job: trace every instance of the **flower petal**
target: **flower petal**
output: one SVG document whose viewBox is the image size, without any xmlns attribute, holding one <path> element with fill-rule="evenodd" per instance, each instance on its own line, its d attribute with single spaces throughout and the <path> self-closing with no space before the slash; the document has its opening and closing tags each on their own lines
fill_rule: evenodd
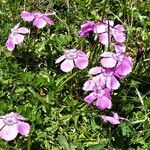
<svg viewBox="0 0 150 150">
<path fill-rule="evenodd" d="M 52 21 L 49 17 L 45 16 L 43 17 L 46 22 L 50 25 L 54 25 L 53 19 Z"/>
<path fill-rule="evenodd" d="M 18 28 L 17 32 L 18 30 L 18 34 L 19 33 L 25 34 L 30 33 L 30 30 L 25 27 L 20 27 L 22 28 Z"/>
<path fill-rule="evenodd" d="M 87 96 L 84 98 L 84 101 L 88 104 L 92 104 L 93 102 L 96 98 L 93 93 L 94 92 L 91 93 Z"/>
<path fill-rule="evenodd" d="M 106 30 L 107 26 L 101 23 L 102 24 L 95 24 L 94 27 L 94 32 L 95 34 L 99 34 L 105 32 L 106 32 Z"/>
<path fill-rule="evenodd" d="M 112 52 L 103 52 L 101 55 L 101 57 L 111 57 L 115 54 Z"/>
<path fill-rule="evenodd" d="M 94 67 L 89 70 L 89 74 L 93 75 L 100 74 L 102 71 L 102 67 Z"/>
<path fill-rule="evenodd" d="M 111 42 L 111 34 L 109 40 L 108 38 L 108 33 L 103 33 L 99 35 L 99 42 L 104 45 L 107 46 L 108 46 L 109 42 Z"/>
<path fill-rule="evenodd" d="M 120 31 L 124 32 L 125 30 L 124 26 L 119 24 L 118 24 L 114 26 L 114 29 L 118 29 L 116 30 Z"/>
<path fill-rule="evenodd" d="M 12 39 L 8 38 L 8 40 L 6 42 L 7 49 L 10 51 L 13 51 L 15 47 L 15 43 L 14 42 Z"/>
<path fill-rule="evenodd" d="M 126 47 L 127 46 L 123 45 L 117 43 L 114 45 L 116 53 L 125 53 Z"/>
<path fill-rule="evenodd" d="M 128 58 L 125 58 L 123 62 L 117 67 L 115 74 L 117 77 L 122 78 L 126 77 L 131 71 L 132 73 L 132 65 L 129 61 Z"/>
<path fill-rule="evenodd" d="M 10 141 L 16 138 L 16 137 L 18 133 L 17 125 L 15 124 L 11 126 L 4 125 L 6 126 L 0 130 L 0 138 L 4 139 L 6 141 Z"/>
<path fill-rule="evenodd" d="M 14 117 L 18 119 L 16 120 L 25 120 L 23 121 L 28 120 L 26 118 L 19 114 L 14 112 L 12 112 L 6 115 L 10 116 L 14 116 Z"/>
<path fill-rule="evenodd" d="M 34 25 L 39 29 L 43 28 L 47 23 L 43 18 L 37 18 L 33 21 L 33 25 Z"/>
<path fill-rule="evenodd" d="M 116 42 L 122 43 L 125 42 L 126 38 L 126 36 L 124 32 L 115 32 L 113 35 L 114 38 Z"/>
<path fill-rule="evenodd" d="M 65 59 L 65 55 L 60 56 L 58 59 L 57 58 L 55 62 L 56 64 L 59 63 Z"/>
<path fill-rule="evenodd" d="M 106 78 L 103 74 L 99 74 L 99 75 L 94 76 L 92 80 L 94 82 L 95 82 L 96 85 L 104 87 L 105 86 L 105 82 Z"/>
<path fill-rule="evenodd" d="M 106 97 L 99 97 L 96 102 L 96 105 L 98 109 L 102 110 L 106 109 L 110 109 L 112 105 L 111 100 Z"/>
<path fill-rule="evenodd" d="M 17 128 L 20 134 L 23 135 L 28 135 L 30 131 L 30 125 L 27 123 L 20 121 L 17 123 Z"/>
<path fill-rule="evenodd" d="M 21 18 L 25 21 L 26 21 L 30 22 L 34 20 L 35 17 L 34 16 L 32 13 L 25 11 L 24 10 L 21 14 Z"/>
<path fill-rule="evenodd" d="M 118 61 L 112 58 L 102 58 L 101 61 L 100 61 L 102 66 L 106 68 L 112 68 L 116 66 L 117 62 Z"/>
<path fill-rule="evenodd" d="M 107 77 L 106 82 L 106 87 L 110 89 L 115 90 L 119 88 L 120 86 L 120 84 L 117 79 L 113 76 L 109 77 Z"/>
<path fill-rule="evenodd" d="M 114 118 L 114 117 L 103 115 L 100 117 L 106 122 L 108 122 L 115 125 L 117 124 L 121 124 L 120 123 L 119 119 Z"/>
<path fill-rule="evenodd" d="M 18 44 L 22 43 L 24 39 L 24 35 L 18 34 L 17 35 L 13 37 L 14 44 Z"/>
<path fill-rule="evenodd" d="M 63 61 L 61 65 L 61 69 L 63 72 L 67 72 L 71 71 L 74 67 L 74 65 L 73 60 L 69 60 L 67 59 Z"/>
<path fill-rule="evenodd" d="M 88 80 L 84 83 L 83 88 L 83 90 L 86 91 L 93 91 L 94 85 L 95 87 L 95 82 L 92 80 Z"/>
<path fill-rule="evenodd" d="M 114 25 L 114 21 L 109 20 L 107 19 L 103 19 L 102 22 L 103 23 L 107 25 L 109 24 L 112 28 Z"/>
<path fill-rule="evenodd" d="M 46 16 L 56 15 L 56 12 L 48 13 L 50 12 L 43 14 Z"/>
<path fill-rule="evenodd" d="M 76 67 L 80 69 L 85 69 L 88 65 L 88 56 L 83 52 L 79 50 L 76 52 L 78 53 L 78 57 L 75 59 L 74 60 Z"/>
</svg>

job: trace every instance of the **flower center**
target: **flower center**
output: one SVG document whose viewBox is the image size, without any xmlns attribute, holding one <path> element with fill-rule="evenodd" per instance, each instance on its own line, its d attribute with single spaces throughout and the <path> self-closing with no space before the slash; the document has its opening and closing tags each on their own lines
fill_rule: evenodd
<svg viewBox="0 0 150 150">
<path fill-rule="evenodd" d="M 113 53 L 113 58 L 118 61 L 121 62 L 124 60 L 124 54 L 120 53 L 115 53 L 114 55 Z"/>
<path fill-rule="evenodd" d="M 38 18 L 36 17 L 41 18 L 45 16 L 41 13 L 35 13 L 33 14 L 35 18 Z"/>
<path fill-rule="evenodd" d="M 16 30 L 12 30 L 10 35 L 10 39 L 11 38 L 15 37 L 18 33 L 18 31 Z"/>
<path fill-rule="evenodd" d="M 72 52 L 68 52 L 65 54 L 66 58 L 72 60 L 72 59 L 76 59 L 78 56 L 78 55 L 76 51 Z"/>
<path fill-rule="evenodd" d="M 103 97 L 105 95 L 105 91 L 104 90 L 100 90 L 98 89 L 94 91 L 95 93 L 94 92 L 95 97 Z"/>
<path fill-rule="evenodd" d="M 9 117 L 6 117 L 3 121 L 6 125 L 11 126 L 14 124 L 16 124 L 18 122 L 16 118 L 11 116 L 7 116 Z"/>
<path fill-rule="evenodd" d="M 104 69 L 102 69 L 102 72 L 105 77 L 111 77 L 113 75 L 113 71 L 108 70 Z"/>
</svg>

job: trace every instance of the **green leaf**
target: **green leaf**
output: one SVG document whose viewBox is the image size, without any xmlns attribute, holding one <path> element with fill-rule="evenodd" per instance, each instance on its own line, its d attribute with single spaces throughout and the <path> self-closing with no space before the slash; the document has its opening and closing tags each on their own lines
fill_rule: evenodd
<svg viewBox="0 0 150 150">
<path fill-rule="evenodd" d="M 103 146 L 99 144 L 95 144 L 97 145 L 92 145 L 92 146 L 87 149 L 89 150 L 102 150 Z"/>
<path fill-rule="evenodd" d="M 71 150 L 71 149 L 66 139 L 63 135 L 59 135 L 58 137 L 58 141 L 61 146 L 62 146 L 64 150 Z"/>
</svg>

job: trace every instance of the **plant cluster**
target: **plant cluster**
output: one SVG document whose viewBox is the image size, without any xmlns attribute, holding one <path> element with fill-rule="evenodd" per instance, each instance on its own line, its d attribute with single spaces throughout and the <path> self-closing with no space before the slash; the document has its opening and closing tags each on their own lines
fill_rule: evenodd
<svg viewBox="0 0 150 150">
<path fill-rule="evenodd" d="M 110 109 L 112 105 L 111 98 L 113 95 L 113 91 L 118 89 L 120 85 L 119 80 L 126 77 L 132 70 L 133 62 L 132 58 L 126 54 L 126 49 L 125 44 L 126 37 L 125 30 L 124 26 L 120 24 L 114 25 L 114 22 L 104 18 L 101 22 L 96 23 L 92 21 L 87 21 L 82 25 L 78 35 L 87 39 L 91 39 L 94 41 L 98 39 L 99 43 L 105 46 L 105 50 L 102 54 L 98 54 L 101 56 L 100 65 L 92 68 L 89 71 L 89 75 L 92 77 L 84 83 L 83 88 L 84 91 L 90 93 L 89 95 L 84 98 L 84 100 L 87 104 L 91 104 L 96 100 L 96 107 L 100 110 Z M 12 112 L 4 116 L 1 116 L 0 121 L 1 130 L 0 131 L 0 138 L 1 138 L 7 141 L 13 140 L 19 132 L 22 135 L 28 135 L 30 130 L 30 125 L 25 122 L 25 118 L 17 113 Z M 77 68 L 82 70 L 88 67 L 89 61 L 90 55 L 81 50 L 74 48 L 71 49 L 66 49 L 63 55 L 58 58 L 55 62 L 56 64 L 61 62 L 60 69 L 64 72 L 70 72 L 73 68 Z M 46 24 L 50 25 L 54 25 L 54 21 L 49 17 L 56 14 L 54 13 L 49 13 L 33 12 L 23 11 L 21 14 L 21 18 L 25 21 L 29 22 L 33 22 L 33 24 L 38 30 L 46 26 Z M 16 45 L 20 44 L 24 41 L 26 34 L 30 34 L 30 30 L 25 27 L 20 27 L 20 22 L 15 27 L 11 29 L 11 32 L 6 42 L 6 46 L 9 51 L 13 51 Z M 117 113 L 112 112 L 113 116 L 101 115 L 101 119 L 112 124 L 120 124 L 120 120 L 129 120 L 125 118 L 119 117 Z"/>
</svg>

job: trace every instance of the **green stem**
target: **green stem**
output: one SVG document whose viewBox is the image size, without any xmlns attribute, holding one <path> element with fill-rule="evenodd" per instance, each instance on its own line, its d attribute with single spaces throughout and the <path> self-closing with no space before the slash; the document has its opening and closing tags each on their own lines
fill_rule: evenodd
<svg viewBox="0 0 150 150">
<path fill-rule="evenodd" d="M 78 73 L 78 71 L 74 73 L 69 77 L 62 83 L 58 86 L 58 90 L 60 88 L 65 84 L 71 79 Z"/>
</svg>

